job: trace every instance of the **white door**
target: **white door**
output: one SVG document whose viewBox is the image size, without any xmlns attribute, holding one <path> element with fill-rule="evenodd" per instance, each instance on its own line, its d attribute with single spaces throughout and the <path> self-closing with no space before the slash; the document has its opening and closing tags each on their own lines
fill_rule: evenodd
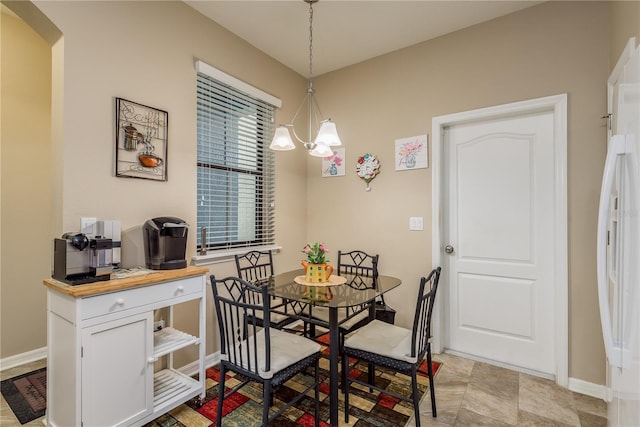
<svg viewBox="0 0 640 427">
<path fill-rule="evenodd" d="M 444 209 L 443 243 L 449 246 L 442 260 L 448 274 L 449 286 L 445 304 L 445 320 L 448 331 L 444 346 L 455 352 L 554 377 L 556 373 L 554 261 L 554 199 L 555 195 L 554 146 L 554 111 L 543 111 L 453 125 L 445 128 L 443 140 L 443 171 Z"/>
</svg>

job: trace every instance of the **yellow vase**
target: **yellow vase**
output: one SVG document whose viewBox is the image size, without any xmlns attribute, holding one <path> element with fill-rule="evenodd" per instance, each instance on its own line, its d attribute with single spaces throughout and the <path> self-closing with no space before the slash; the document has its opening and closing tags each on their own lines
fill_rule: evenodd
<svg viewBox="0 0 640 427">
<path fill-rule="evenodd" d="M 333 266 L 327 263 L 321 264 L 311 264 L 303 260 L 301 263 L 305 270 L 305 280 L 310 283 L 324 283 L 328 281 L 333 272 Z"/>
</svg>

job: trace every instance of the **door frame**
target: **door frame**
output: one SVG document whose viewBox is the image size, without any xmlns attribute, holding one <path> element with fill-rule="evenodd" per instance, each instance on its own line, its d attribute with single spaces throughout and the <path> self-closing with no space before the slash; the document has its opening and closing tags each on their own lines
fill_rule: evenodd
<svg viewBox="0 0 640 427">
<path fill-rule="evenodd" d="M 564 388 L 568 387 L 568 242 L 567 191 L 567 93 L 456 113 L 432 118 L 432 260 L 434 267 L 442 264 L 444 246 L 448 243 L 443 241 L 444 231 L 447 219 L 443 217 L 444 196 L 443 185 L 445 178 L 443 174 L 444 138 L 445 129 L 453 125 L 546 111 L 553 112 L 554 123 L 554 216 L 555 238 L 553 244 L 556 263 L 554 275 L 555 287 L 555 317 L 556 383 Z M 434 333 L 433 348 L 435 352 L 442 352 L 443 348 L 445 330 L 443 298 L 437 298 L 434 316 Z M 444 270 L 441 279 L 441 288 L 448 288 L 449 276 Z"/>
</svg>

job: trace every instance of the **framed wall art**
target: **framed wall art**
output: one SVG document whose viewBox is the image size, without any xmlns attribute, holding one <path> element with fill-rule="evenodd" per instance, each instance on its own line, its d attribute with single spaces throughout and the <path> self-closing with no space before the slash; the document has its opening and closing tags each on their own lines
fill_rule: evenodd
<svg viewBox="0 0 640 427">
<path fill-rule="evenodd" d="M 168 133 L 168 112 L 120 98 L 116 98 L 116 140 L 115 173 L 117 177 L 137 178 L 163 181 L 167 181 L 167 155 Z"/>
<path fill-rule="evenodd" d="M 322 159 L 322 177 L 345 176 L 345 148 L 337 148 L 332 150 L 333 154 L 329 156 Z"/>
<path fill-rule="evenodd" d="M 398 171 L 415 169 L 428 167 L 428 138 L 426 134 L 406 138 L 396 139 L 395 142 L 395 170 Z"/>
</svg>

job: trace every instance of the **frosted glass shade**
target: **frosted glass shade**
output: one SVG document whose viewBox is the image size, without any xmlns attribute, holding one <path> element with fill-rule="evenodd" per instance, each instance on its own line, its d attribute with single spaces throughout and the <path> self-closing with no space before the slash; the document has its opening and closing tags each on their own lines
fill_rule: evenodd
<svg viewBox="0 0 640 427">
<path fill-rule="evenodd" d="M 328 146 L 341 146 L 341 141 L 338 135 L 335 123 L 329 119 L 323 122 L 322 123 L 317 136 L 314 142 L 317 144 Z"/>
<path fill-rule="evenodd" d="M 328 157 L 332 155 L 333 155 L 333 150 L 329 146 L 322 144 L 316 144 L 316 146 L 313 150 L 309 151 L 309 155 L 316 157 L 323 157 L 321 158 Z"/>
<path fill-rule="evenodd" d="M 290 133 L 286 126 L 280 125 L 276 130 L 272 141 L 270 145 L 270 149 L 277 151 L 286 151 L 296 149 L 293 141 L 291 138 Z"/>
</svg>

